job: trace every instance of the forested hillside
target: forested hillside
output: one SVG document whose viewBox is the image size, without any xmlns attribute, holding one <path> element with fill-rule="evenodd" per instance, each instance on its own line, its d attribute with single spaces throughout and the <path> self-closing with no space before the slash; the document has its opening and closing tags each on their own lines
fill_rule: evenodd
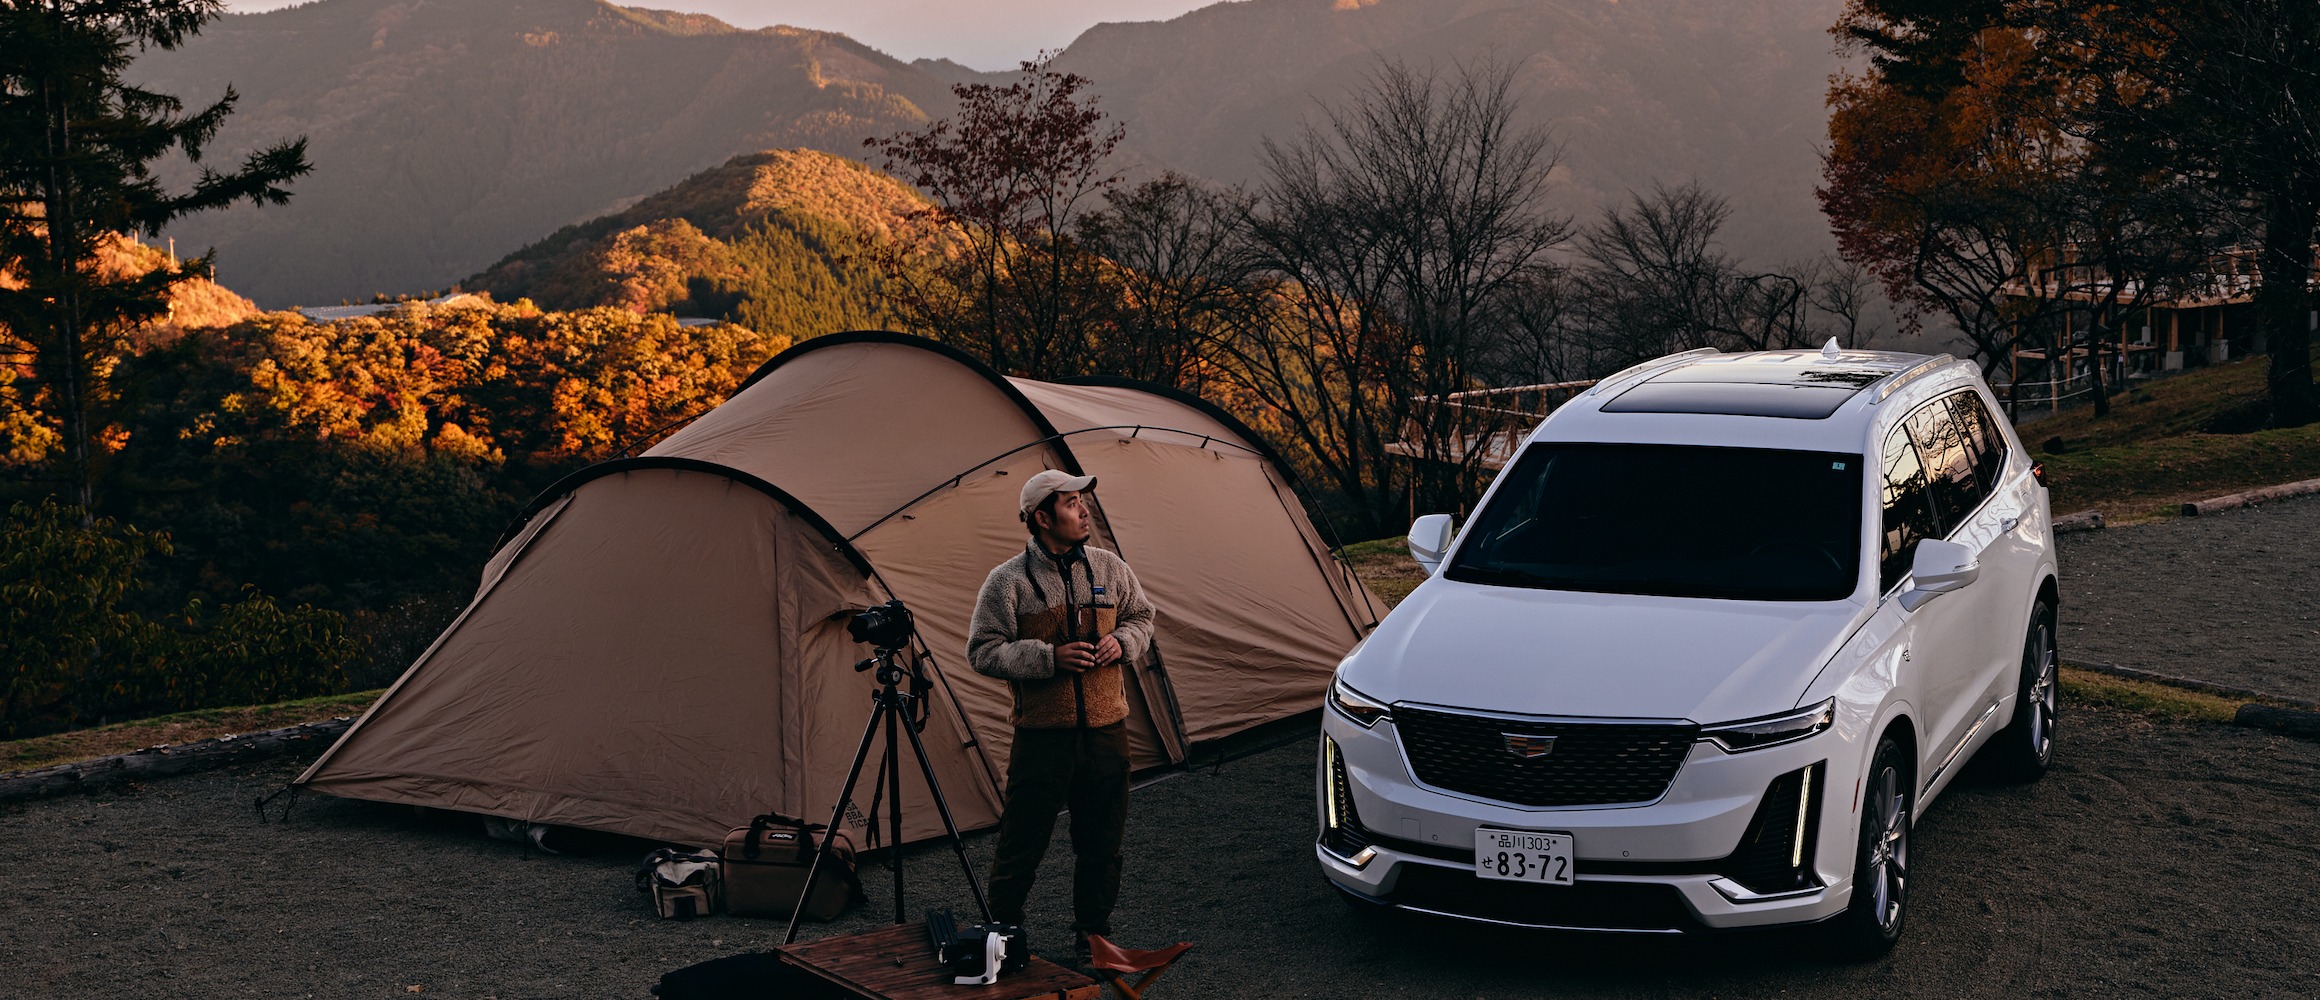
<svg viewBox="0 0 2320 1000">
<path fill-rule="evenodd" d="M 919 122 L 949 107 L 943 82 L 841 36 L 792 28 L 743 32 L 706 17 L 627 9 L 592 0 L 325 0 L 260 14 L 224 17 L 177 51 L 149 51 L 135 67 L 141 83 L 193 100 L 211 100 L 231 84 L 243 99 L 213 146 L 213 156 L 232 156 L 287 135 L 307 135 L 314 170 L 291 204 L 259 211 L 246 206 L 187 220 L 169 232 L 187 249 L 215 246 L 225 264 L 220 279 L 272 309 L 444 287 L 562 226 L 605 214 L 742 152 L 800 146 L 852 153 L 864 136 Z"/>
<path fill-rule="evenodd" d="M 725 319 L 759 331 L 797 339 L 837 330 L 885 326 L 890 316 L 877 270 L 867 262 L 868 247 L 896 233 L 925 202 L 916 192 L 881 172 L 825 153 L 800 148 L 742 155 L 615 213 L 566 228 L 510 255 L 463 285 L 506 302 L 527 298 L 550 310 L 618 306 L 636 311 Z"/>
</svg>

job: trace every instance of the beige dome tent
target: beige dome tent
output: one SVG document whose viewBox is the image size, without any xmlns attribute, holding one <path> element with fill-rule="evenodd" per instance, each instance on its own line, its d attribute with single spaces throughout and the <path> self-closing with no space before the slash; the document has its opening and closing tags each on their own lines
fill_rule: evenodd
<svg viewBox="0 0 2320 1000">
<path fill-rule="evenodd" d="M 1373 625 L 1383 607 L 1336 561 L 1302 511 L 1276 455 L 1240 422 L 1196 398 L 1164 388 L 1109 379 L 1059 383 L 1004 378 L 968 356 L 930 341 L 889 333 L 848 333 L 811 339 L 766 362 L 734 397 L 643 454 L 587 468 L 546 490 L 503 539 L 466 611 L 297 783 L 327 793 L 706 845 L 761 811 L 826 819 L 870 712 L 871 678 L 852 669 L 870 651 L 848 640 L 847 613 L 896 596 L 911 608 L 936 680 L 924 739 L 957 821 L 968 830 L 997 822 L 1010 737 L 1007 686 L 964 667 L 965 630 L 987 570 L 1026 544 L 1014 507 L 1023 479 L 1046 467 L 1097 476 L 1098 539 L 1130 561 L 1159 609 L 1157 640 L 1130 683 L 1132 748 L 1139 767 L 1183 762 L 1187 746 L 1317 707 L 1335 662 Z M 916 768 L 905 763 L 906 840 L 941 834 Z"/>
</svg>

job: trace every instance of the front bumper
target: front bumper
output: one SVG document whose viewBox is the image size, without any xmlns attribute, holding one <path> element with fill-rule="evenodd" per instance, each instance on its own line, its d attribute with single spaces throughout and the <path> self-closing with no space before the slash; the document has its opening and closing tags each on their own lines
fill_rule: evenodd
<svg viewBox="0 0 2320 1000">
<path fill-rule="evenodd" d="M 1664 795 L 1646 804 L 1599 807 L 1526 808 L 1428 787 L 1414 779 L 1389 719 L 1368 730 L 1332 711 L 1325 711 L 1316 791 L 1322 822 L 1315 855 L 1334 885 L 1365 903 L 1424 913 L 1512 926 L 1639 933 L 1676 933 L 1818 922 L 1843 912 L 1849 900 L 1856 779 L 1849 742 L 1830 734 L 1742 754 L 1727 753 L 1709 743 L 1695 744 Z M 1474 831 L 1478 826 L 1569 833 L 1575 838 L 1575 885 L 1555 886 L 1480 879 L 1473 874 Z M 1762 847 L 1777 841 L 1773 865 L 1786 865 L 1793 845 L 1799 866 L 1767 878 Z"/>
</svg>

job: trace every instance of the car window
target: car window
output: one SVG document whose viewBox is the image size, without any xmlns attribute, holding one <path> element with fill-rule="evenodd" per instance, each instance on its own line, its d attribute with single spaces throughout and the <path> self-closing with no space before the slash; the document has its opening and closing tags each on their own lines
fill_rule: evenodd
<svg viewBox="0 0 2320 1000">
<path fill-rule="evenodd" d="M 1880 593 L 1890 590 L 1909 574 L 1917 543 L 1927 537 L 1939 537 L 1939 525 L 1932 510 L 1928 477 L 1905 427 L 1895 427 L 1884 443 L 1881 454 L 1883 530 L 1880 548 Z"/>
<path fill-rule="evenodd" d="M 1928 481 L 1935 516 L 1941 530 L 1934 537 L 1939 537 L 1958 526 L 1966 515 L 1978 506 L 1985 493 L 1975 477 L 1972 457 L 1959 433 L 1946 400 L 1936 400 L 1914 411 L 1905 422 L 1908 433 L 1916 445 Z"/>
<path fill-rule="evenodd" d="M 1445 576 L 1466 582 L 1556 590 L 1747 600 L 1835 601 L 1851 596 L 1859 584 L 1863 462 L 1861 455 L 1751 448 L 1541 442 L 1525 449 L 1473 523 Z"/>
<path fill-rule="evenodd" d="M 1971 452 L 1975 476 L 1985 495 L 1997 487 L 2006 459 L 2005 439 L 1978 393 L 1968 390 L 1948 397 L 1954 419 Z"/>
</svg>

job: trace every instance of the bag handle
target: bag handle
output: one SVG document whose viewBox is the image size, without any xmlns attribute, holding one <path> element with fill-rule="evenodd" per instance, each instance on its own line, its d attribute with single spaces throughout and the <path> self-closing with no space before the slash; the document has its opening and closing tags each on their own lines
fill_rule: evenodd
<svg viewBox="0 0 2320 1000">
<path fill-rule="evenodd" d="M 761 838 L 769 827 L 780 826 L 796 830 L 797 863 L 810 864 L 814 849 L 809 845 L 810 834 L 826 831 L 827 826 L 793 819 L 772 812 L 752 818 L 743 846 L 743 858 L 749 860 L 755 860 L 761 852 Z"/>
</svg>

